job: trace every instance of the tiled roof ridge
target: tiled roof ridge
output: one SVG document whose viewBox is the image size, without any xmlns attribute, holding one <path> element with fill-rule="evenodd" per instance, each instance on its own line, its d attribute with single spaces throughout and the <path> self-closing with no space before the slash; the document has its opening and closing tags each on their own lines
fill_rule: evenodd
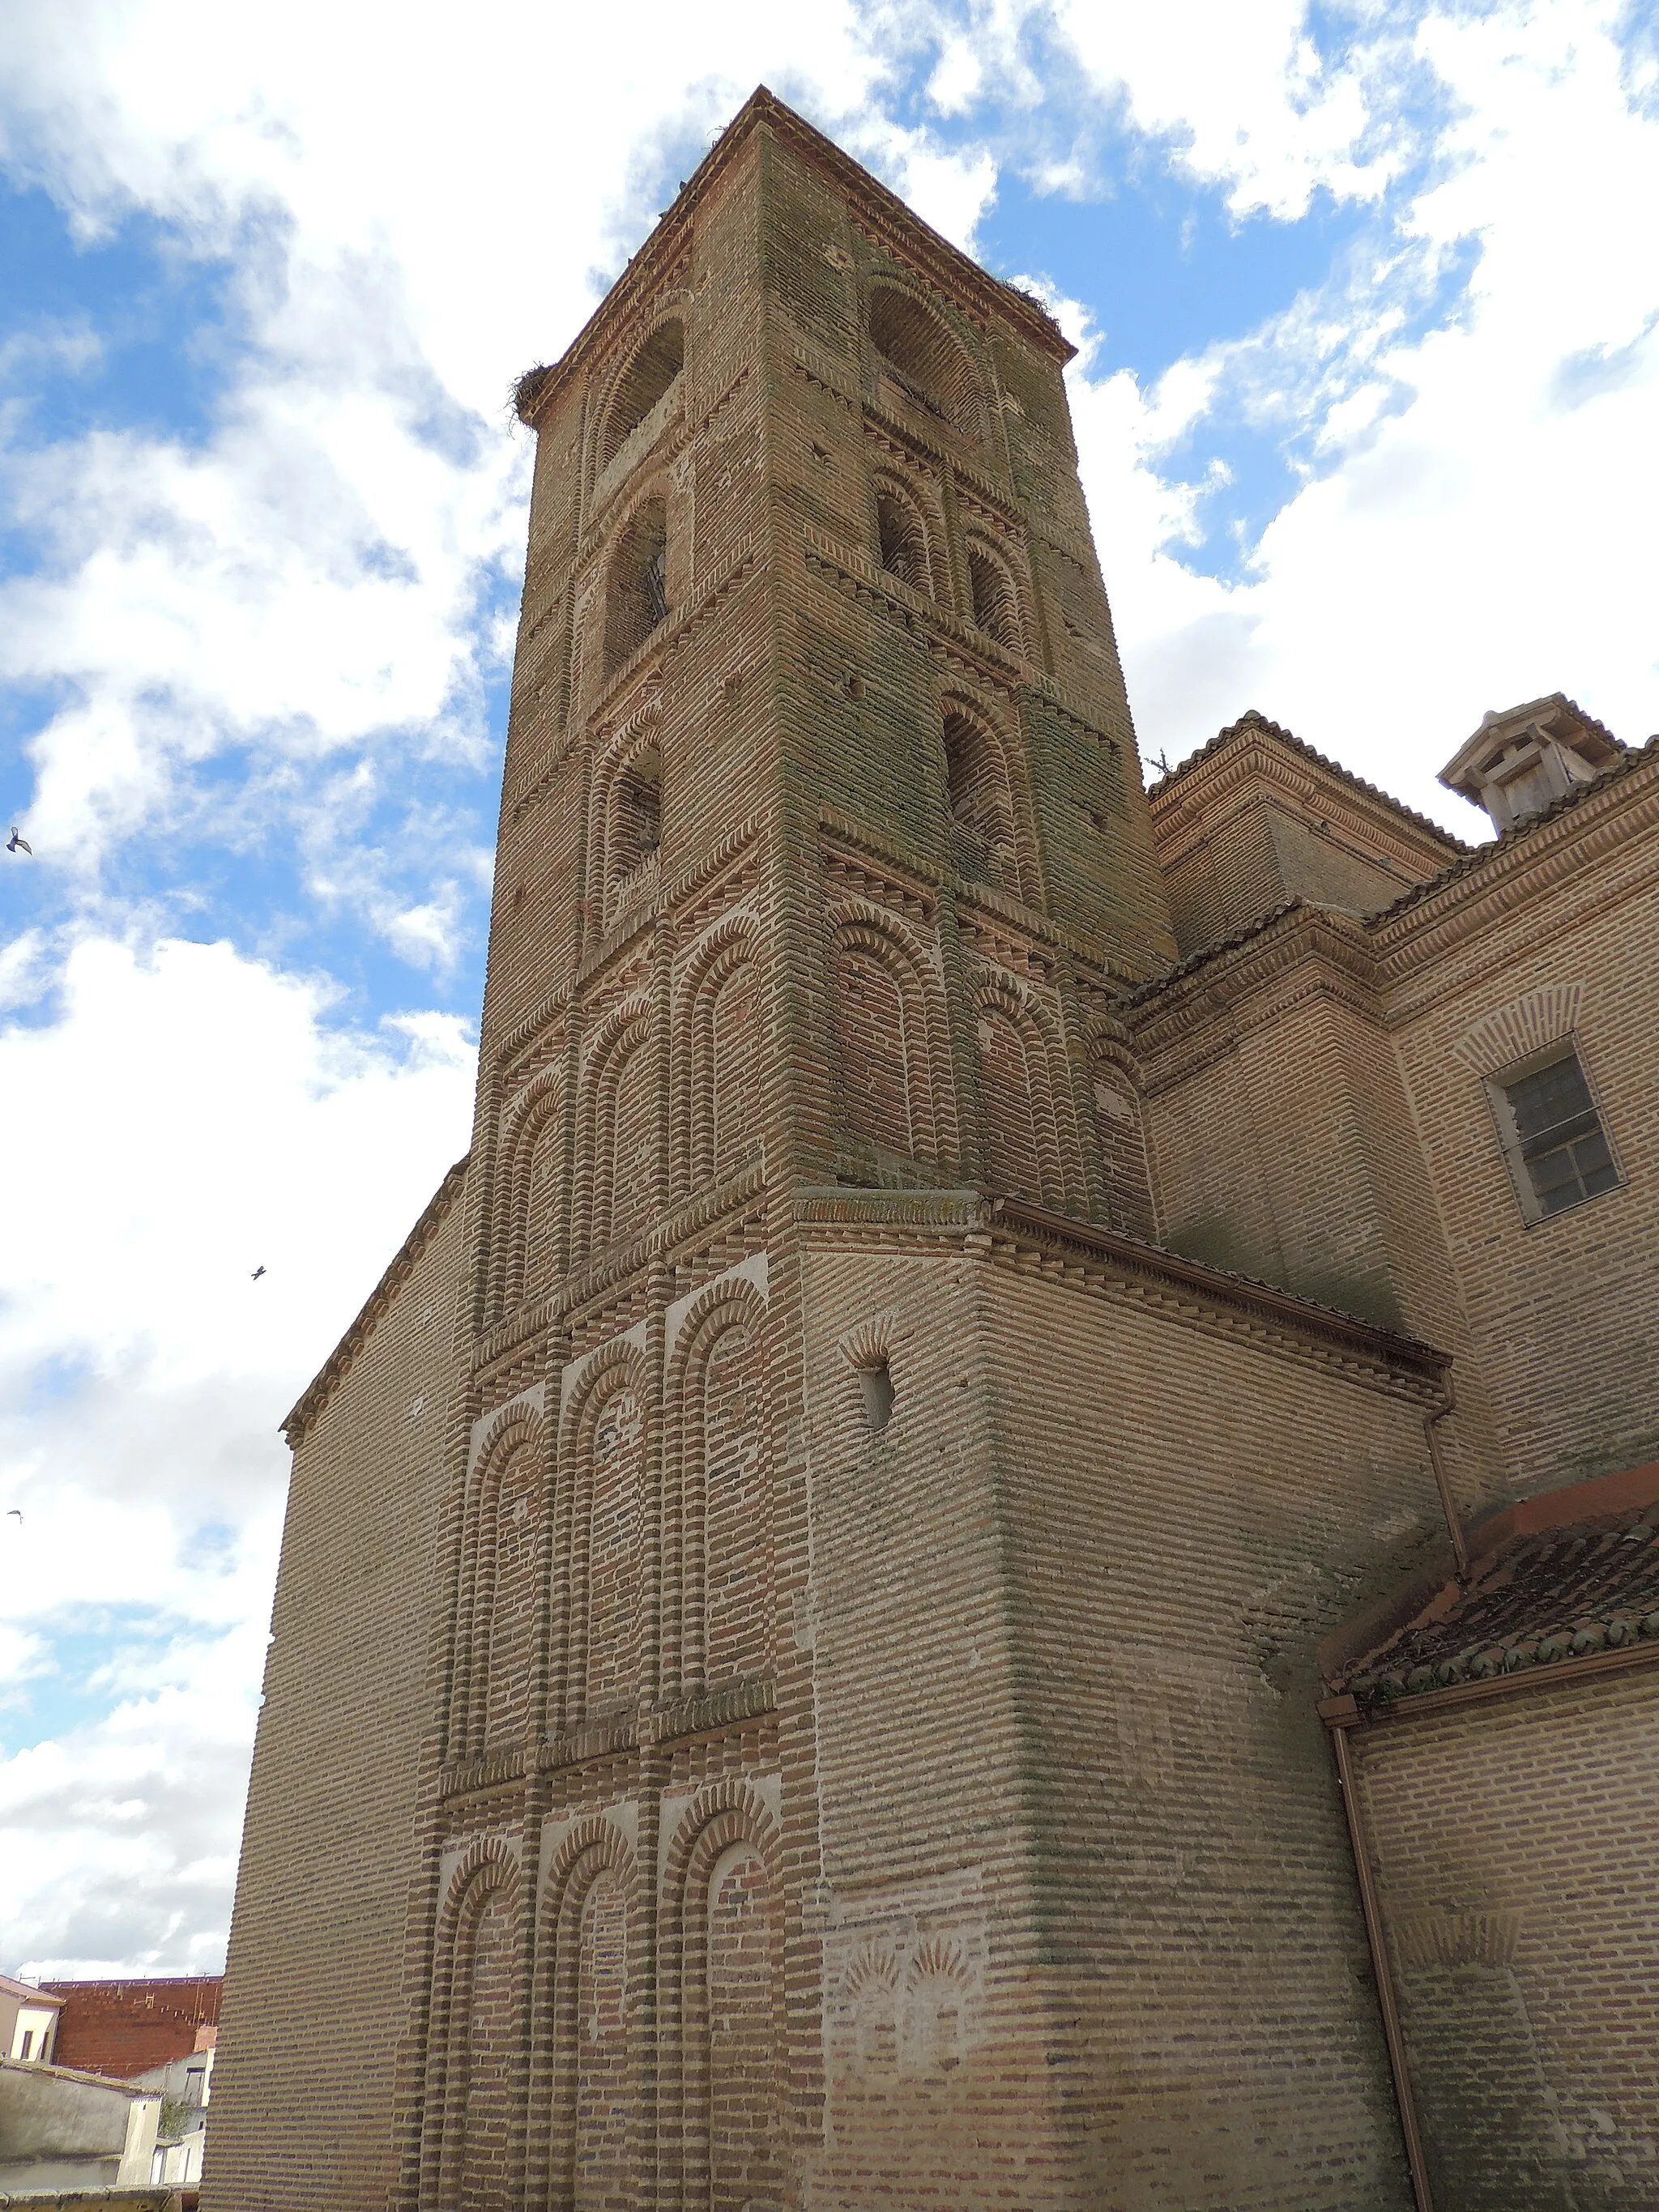
<svg viewBox="0 0 1659 2212">
<path fill-rule="evenodd" d="M 1504 854 L 1542 828 L 1588 800 L 1613 781 L 1634 772 L 1645 761 L 1659 756 L 1659 732 L 1638 745 L 1620 746 L 1620 757 L 1591 779 L 1571 787 L 1541 811 L 1523 820 L 1495 839 L 1473 848 L 1437 875 L 1407 890 L 1389 906 L 1364 918 L 1367 929 L 1377 927 L 1484 863 Z"/>
<path fill-rule="evenodd" d="M 1518 1534 L 1477 1562 L 1474 1577 L 1443 1611 L 1431 1606 L 1333 1679 L 1333 1688 L 1348 1692 L 1364 1707 L 1645 1644 L 1659 1645 L 1659 1505 L 1650 1503 Z M 1522 1571 L 1547 1566 L 1557 1563 L 1554 1586 L 1529 1590 Z"/>
<path fill-rule="evenodd" d="M 1462 854 L 1478 850 L 1439 823 L 1316 749 L 1255 708 L 1249 708 L 1146 788 L 1149 801 L 1235 739 L 1249 733 L 1267 735 L 1412 823 Z"/>
<path fill-rule="evenodd" d="M 1286 899 L 1249 922 L 1188 955 L 1163 973 L 1118 994 L 1113 1004 L 1119 1007 L 1133 1007 L 1147 1002 L 1168 987 L 1226 952 L 1269 932 L 1276 925 L 1302 908 L 1321 912 L 1329 911 L 1297 895 Z"/>
<path fill-rule="evenodd" d="M 470 1158 L 469 1152 L 450 1168 L 352 1323 L 279 1426 L 291 1448 L 295 1448 L 374 1329 L 395 1293 L 448 1212 L 460 1188 Z"/>
</svg>

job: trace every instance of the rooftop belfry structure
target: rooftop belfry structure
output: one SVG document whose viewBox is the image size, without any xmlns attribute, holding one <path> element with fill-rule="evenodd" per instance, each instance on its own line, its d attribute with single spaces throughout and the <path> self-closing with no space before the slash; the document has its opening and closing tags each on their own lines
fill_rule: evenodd
<svg viewBox="0 0 1659 2212">
<path fill-rule="evenodd" d="M 989 277 L 765 91 L 735 118 L 563 359 L 518 387 L 538 450 L 503 793 L 474 1139 L 288 1425 L 295 1468 L 234 1929 L 205 2195 L 209 2212 L 559 2212 L 560 2208 L 1349 2212 L 1656 2203 L 1651 1898 L 1659 1425 L 1652 1415 L 1653 981 L 1658 767 L 1559 696 L 1489 719 L 1454 766 L 1504 793 L 1503 837 L 1470 848 L 1252 713 L 1147 793 L 1080 486 L 1061 374 L 1071 349 L 1039 302 Z"/>
</svg>

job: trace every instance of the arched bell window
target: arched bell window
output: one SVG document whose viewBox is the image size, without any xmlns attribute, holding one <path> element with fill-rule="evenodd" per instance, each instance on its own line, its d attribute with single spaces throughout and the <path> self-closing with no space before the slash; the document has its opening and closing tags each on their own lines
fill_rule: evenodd
<svg viewBox="0 0 1659 2212">
<path fill-rule="evenodd" d="M 955 829 L 958 859 L 971 872 L 1018 890 L 1014 812 L 1006 760 L 997 736 L 975 715 L 952 708 L 945 714 L 943 729 L 947 797 Z"/>
<path fill-rule="evenodd" d="M 602 422 L 598 449 L 598 465 L 601 471 L 611 464 L 629 437 L 672 387 L 682 370 L 684 356 L 684 325 L 679 318 L 672 318 L 662 324 L 647 337 L 617 381 Z"/>
<path fill-rule="evenodd" d="M 931 594 L 932 584 L 927 532 L 920 509 L 906 491 L 889 479 L 878 484 L 876 501 L 878 554 L 882 568 L 911 587 Z"/>
<path fill-rule="evenodd" d="M 658 750 L 653 745 L 636 754 L 617 778 L 614 803 L 614 850 L 617 876 L 624 877 L 658 854 L 661 834 L 661 764 Z"/>
<path fill-rule="evenodd" d="M 964 350 L 941 316 L 911 293 L 884 283 L 878 286 L 872 300 L 869 326 L 879 373 L 891 378 L 908 398 L 935 416 L 976 436 L 981 432 L 975 373 Z"/>
<path fill-rule="evenodd" d="M 1010 570 L 1000 556 L 981 540 L 970 540 L 967 550 L 973 621 L 1009 652 L 1021 653 L 1024 646 L 1018 593 Z"/>
<path fill-rule="evenodd" d="M 644 643 L 668 616 L 666 521 L 665 501 L 658 496 L 644 501 L 629 521 L 611 564 L 606 611 L 606 658 L 608 667 L 617 668 Z"/>
</svg>

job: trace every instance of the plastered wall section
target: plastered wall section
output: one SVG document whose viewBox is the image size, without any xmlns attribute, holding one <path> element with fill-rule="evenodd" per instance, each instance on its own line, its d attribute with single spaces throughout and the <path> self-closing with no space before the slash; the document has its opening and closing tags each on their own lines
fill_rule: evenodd
<svg viewBox="0 0 1659 2212">
<path fill-rule="evenodd" d="M 1417 1537 L 1438 1518 L 1418 1406 L 1306 1357 L 1087 1289 L 994 1266 L 981 1285 L 1006 1543 L 1006 1589 L 1042 1943 L 1066 1987 L 1068 2088 L 1086 2203 L 1115 2211 L 1401 2212 L 1410 2203 L 1332 1759 L 1316 1713 L 1315 1642 L 1348 1611 L 1366 1559 Z"/>
<path fill-rule="evenodd" d="M 1659 2037 L 1659 1911 L 1652 1877 L 1651 1839 L 1659 1819 L 1659 1677 L 1651 1669 L 1382 1723 L 1354 1733 L 1352 1741 L 1437 2203 L 1462 2212 L 1646 2211 L 1659 2200 L 1659 2100 L 1652 2061 Z"/>
<path fill-rule="evenodd" d="M 295 1456 L 228 1964 L 204 2200 L 209 2212 L 289 2212 L 301 2203 L 321 2212 L 383 2206 L 396 2174 L 392 2079 L 408 2019 L 400 1978 L 410 1881 L 416 1869 L 416 1802 L 433 1625 L 434 1559 L 464 1206 L 453 1205 Z"/>
</svg>

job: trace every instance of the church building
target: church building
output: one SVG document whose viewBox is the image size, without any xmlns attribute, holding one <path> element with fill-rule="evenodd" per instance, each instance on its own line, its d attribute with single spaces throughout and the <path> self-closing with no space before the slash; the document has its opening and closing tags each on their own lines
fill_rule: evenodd
<svg viewBox="0 0 1659 2212">
<path fill-rule="evenodd" d="M 989 276 L 764 89 L 721 135 L 570 349 L 518 386 L 537 456 L 507 753 L 473 1139 L 285 1426 L 295 1463 L 226 1982 L 204 2206 L 226 2212 L 1650 2212 L 1659 2201 L 1659 1459 L 1654 1255 L 1659 1205 L 1659 741 L 1626 745 L 1562 693 L 1489 715 L 1444 772 L 1493 829 L 1468 845 L 1252 711 L 1147 789 L 1078 471 L 1062 374 L 1072 349 L 1039 301 Z"/>
</svg>

